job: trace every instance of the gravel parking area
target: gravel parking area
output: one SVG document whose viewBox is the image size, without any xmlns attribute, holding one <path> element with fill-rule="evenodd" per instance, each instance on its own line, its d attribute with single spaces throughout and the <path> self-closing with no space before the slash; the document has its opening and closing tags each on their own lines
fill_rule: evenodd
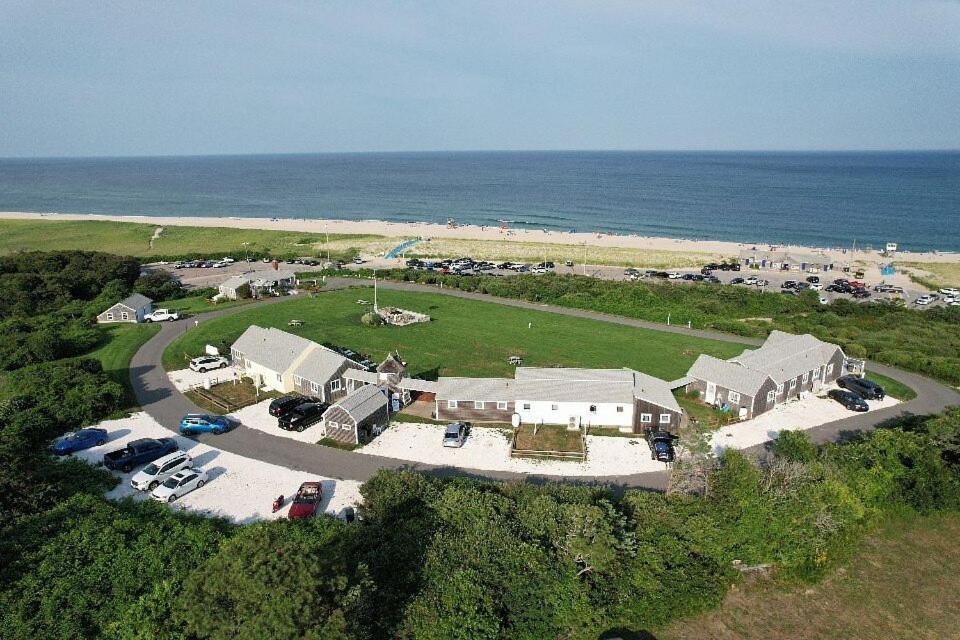
<svg viewBox="0 0 960 640">
<path fill-rule="evenodd" d="M 196 372 L 188 368 L 172 371 L 167 374 L 171 381 L 178 390 L 182 392 L 198 385 L 202 385 L 205 380 L 210 380 L 211 384 L 239 379 L 240 374 L 235 367 L 230 366 L 225 368 L 202 373 Z"/>
<path fill-rule="evenodd" d="M 107 429 L 110 439 L 106 445 L 72 454 L 92 464 L 100 464 L 104 453 L 118 449 L 130 441 L 140 438 L 176 437 L 181 449 L 190 453 L 197 467 L 206 470 L 210 478 L 207 485 L 184 496 L 171 504 L 171 508 L 193 511 L 209 516 L 228 518 L 238 524 L 285 517 L 289 507 L 290 499 L 302 482 L 321 480 L 324 499 L 321 506 L 326 513 L 340 516 L 345 508 L 361 503 L 360 482 L 324 478 L 230 453 L 178 435 L 160 425 L 146 413 L 138 412 L 125 419 L 105 421 L 96 426 Z M 130 497 L 137 500 L 150 499 L 149 494 L 132 489 L 129 483 L 132 476 L 143 467 L 139 467 L 129 474 L 116 473 L 121 483 L 106 494 L 109 499 L 120 499 Z M 287 498 L 284 508 L 274 514 L 271 509 L 273 500 L 281 493 Z"/>
<path fill-rule="evenodd" d="M 583 463 L 510 458 L 510 442 L 507 435 L 499 429 L 474 427 L 462 449 L 442 447 L 442 437 L 445 427 L 441 425 L 410 423 L 395 423 L 374 440 L 355 452 L 427 463 L 435 465 L 446 465 L 494 471 L 573 476 L 594 476 L 627 474 L 650 471 L 663 471 L 667 466 L 650 459 L 649 449 L 643 439 L 602 436 L 587 436 L 587 461 Z"/>
<path fill-rule="evenodd" d="M 824 396 L 829 389 L 824 389 L 822 396 L 812 396 L 783 404 L 751 420 L 722 427 L 713 435 L 712 442 L 715 455 L 727 448 L 745 448 L 766 442 L 776 438 L 782 430 L 806 430 L 830 422 L 849 417 L 855 414 L 835 401 Z M 896 399 L 888 397 L 881 401 L 867 401 L 870 411 L 890 407 L 900 403 Z"/>
<path fill-rule="evenodd" d="M 317 423 L 302 432 L 281 430 L 277 425 L 278 419 L 270 415 L 268 410 L 271 399 L 260 402 L 227 415 L 250 428 L 266 432 L 273 435 L 312 444 L 323 438 L 321 426 Z"/>
</svg>

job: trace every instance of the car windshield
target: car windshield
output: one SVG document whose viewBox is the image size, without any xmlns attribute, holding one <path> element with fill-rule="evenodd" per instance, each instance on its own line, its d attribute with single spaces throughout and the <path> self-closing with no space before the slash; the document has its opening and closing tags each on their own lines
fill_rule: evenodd
<svg viewBox="0 0 960 640">
<path fill-rule="evenodd" d="M 144 474 L 152 476 L 158 474 L 159 468 L 155 463 L 151 463 L 144 468 L 143 471 Z"/>
<path fill-rule="evenodd" d="M 163 486 L 172 489 L 177 487 L 179 483 L 179 479 L 175 476 L 166 480 L 163 484 Z"/>
<path fill-rule="evenodd" d="M 61 438 L 65 441 L 74 441 L 80 439 L 81 435 L 75 432 L 71 432 L 66 434 Z"/>
</svg>

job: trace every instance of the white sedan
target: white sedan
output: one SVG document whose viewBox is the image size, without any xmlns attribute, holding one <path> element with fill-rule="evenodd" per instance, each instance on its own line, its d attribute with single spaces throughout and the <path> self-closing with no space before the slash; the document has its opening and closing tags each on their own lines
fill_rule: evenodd
<svg viewBox="0 0 960 640">
<path fill-rule="evenodd" d="M 155 489 L 153 491 L 151 495 L 154 500 L 165 502 L 172 502 L 178 498 L 194 490 L 202 487 L 206 483 L 208 478 L 205 471 L 198 469 L 189 468 L 176 473 Z"/>
<path fill-rule="evenodd" d="M 229 367 L 229 361 L 226 357 L 220 356 L 202 356 L 197 358 L 192 359 L 189 364 L 190 369 L 197 372 L 203 372 Z"/>
</svg>

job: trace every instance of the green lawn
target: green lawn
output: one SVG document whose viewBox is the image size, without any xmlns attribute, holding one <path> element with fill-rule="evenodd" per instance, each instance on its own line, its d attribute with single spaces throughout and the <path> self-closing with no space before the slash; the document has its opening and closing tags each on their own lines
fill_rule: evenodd
<svg viewBox="0 0 960 640">
<path fill-rule="evenodd" d="M 103 221 L 0 220 L 0 254 L 34 250 L 96 250 L 118 254 L 142 257 L 167 257 L 191 255 L 233 254 L 237 257 L 248 251 L 276 256 L 318 256 L 326 253 L 326 234 L 248 229 L 168 226 L 150 243 L 158 224 Z M 377 236 L 329 234 L 330 250 L 333 257 L 352 255 L 351 247 L 394 246 L 398 241 Z"/>
<path fill-rule="evenodd" d="M 890 378 L 874 372 L 867 371 L 866 378 L 871 380 L 881 385 L 884 389 L 887 395 L 902 401 L 907 401 L 916 397 L 915 391 L 906 385 Z"/>
<path fill-rule="evenodd" d="M 464 300 L 436 294 L 380 291 L 379 304 L 397 306 L 429 314 L 433 319 L 431 323 L 401 327 L 369 327 L 361 325 L 359 318 L 370 307 L 357 304 L 357 299 L 372 300 L 373 290 L 366 288 L 330 292 L 246 310 L 204 323 L 173 342 L 164 354 L 163 363 L 168 370 L 183 368 L 186 356 L 201 354 L 206 343 L 226 348 L 251 324 L 281 328 L 319 342 L 330 342 L 381 359 L 391 350 L 399 350 L 411 374 L 479 376 L 511 376 L 514 368 L 508 364 L 509 355 L 520 355 L 529 366 L 631 367 L 668 380 L 682 376 L 701 352 L 725 359 L 741 352 L 745 346 L 541 312 L 518 309 L 492 303 Z M 286 326 L 290 319 L 303 319 L 305 324 L 297 329 Z"/>
<path fill-rule="evenodd" d="M 202 296 L 191 296 L 188 297 L 154 303 L 153 308 L 158 309 L 164 308 L 177 311 L 184 315 L 190 315 L 248 304 L 253 301 L 249 299 L 233 300 L 226 300 L 215 304 L 211 302 L 206 298 Z"/>
<path fill-rule="evenodd" d="M 83 356 L 96 359 L 100 361 L 105 372 L 117 382 L 123 385 L 128 394 L 128 405 L 132 408 L 136 404 L 130 387 L 128 370 L 130 361 L 135 352 L 148 340 L 160 330 L 159 325 L 141 324 L 117 324 L 100 327 L 103 334 L 99 347 Z"/>
</svg>

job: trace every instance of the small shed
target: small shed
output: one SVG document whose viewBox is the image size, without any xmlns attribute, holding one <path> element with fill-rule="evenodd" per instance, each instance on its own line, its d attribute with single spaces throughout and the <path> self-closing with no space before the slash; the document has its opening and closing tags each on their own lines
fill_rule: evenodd
<svg viewBox="0 0 960 640">
<path fill-rule="evenodd" d="M 348 444 L 362 444 L 370 441 L 383 428 L 389 423 L 389 406 L 386 391 L 377 386 L 371 384 L 360 387 L 326 410 L 323 415 L 323 419 L 326 437 Z"/>
<path fill-rule="evenodd" d="M 123 322 L 130 323 L 139 323 L 143 322 L 146 315 L 152 312 L 152 300 L 145 296 L 136 293 L 113 305 L 97 316 L 97 323 L 104 323 Z"/>
</svg>

